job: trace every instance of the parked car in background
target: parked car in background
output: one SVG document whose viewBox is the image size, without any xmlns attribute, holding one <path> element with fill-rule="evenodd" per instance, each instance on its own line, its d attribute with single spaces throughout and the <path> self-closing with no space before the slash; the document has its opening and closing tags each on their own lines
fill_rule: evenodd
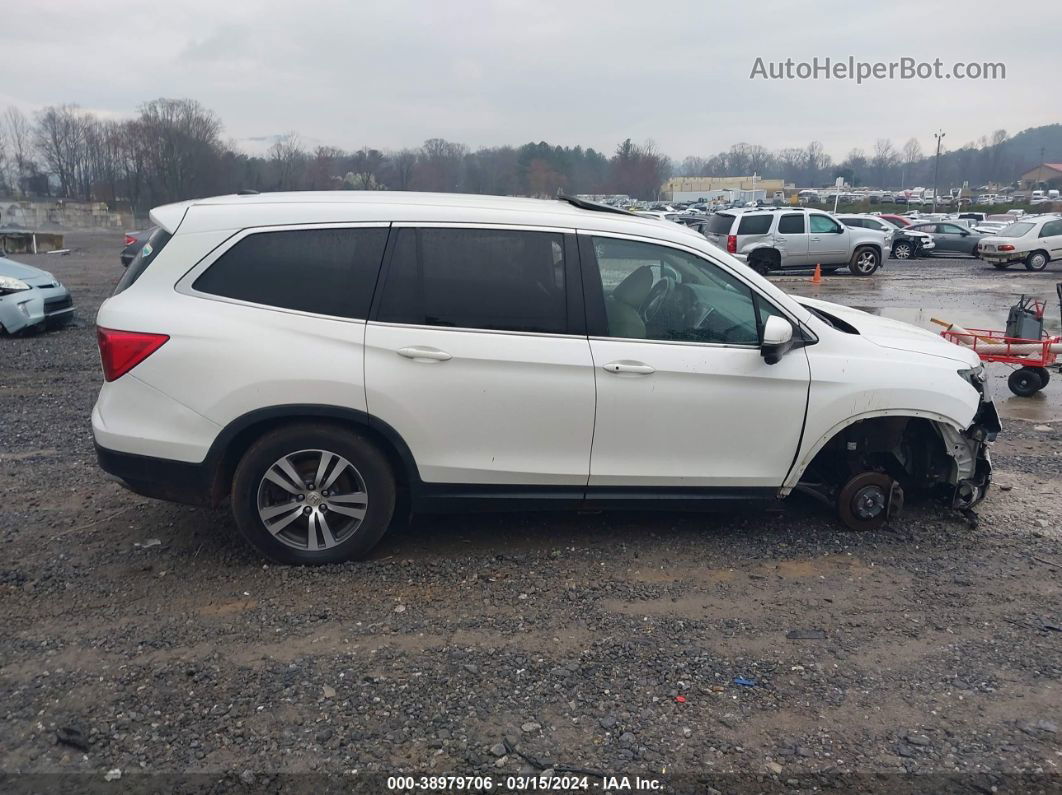
<svg viewBox="0 0 1062 795">
<path fill-rule="evenodd" d="M 1022 219 L 1011 224 L 995 235 L 982 238 L 979 243 L 979 256 L 998 269 L 1005 269 L 1021 261 L 1029 271 L 1043 271 L 1049 262 L 1062 259 L 1062 216 L 1042 216 L 1035 218 Z"/>
<path fill-rule="evenodd" d="M 852 529 L 877 529 L 902 506 L 904 489 L 936 495 L 949 507 L 966 511 L 982 499 L 992 479 L 986 445 L 1000 430 L 977 353 L 923 329 L 823 301 L 793 298 L 709 242 L 675 224 L 660 223 L 578 200 L 538 200 L 483 196 L 351 191 L 215 197 L 156 208 L 151 217 L 163 230 L 149 259 L 136 259 L 96 317 L 104 382 L 91 416 L 99 465 L 127 488 L 150 497 L 212 505 L 228 500 L 239 530 L 263 555 L 285 563 L 326 564 L 364 556 L 379 542 L 402 503 L 419 513 L 497 507 L 579 509 L 719 506 L 727 501 L 778 501 L 799 487 L 817 495 Z M 808 221 L 825 214 L 778 212 Z"/>
<path fill-rule="evenodd" d="M 678 217 L 676 220 L 677 223 L 684 225 L 703 236 L 707 237 L 710 220 L 709 217 L 701 215 L 684 215 Z"/>
<path fill-rule="evenodd" d="M 136 255 L 147 241 L 156 228 L 153 227 L 142 231 L 125 232 L 124 245 L 120 255 L 121 264 L 126 267 L 130 264 Z"/>
<path fill-rule="evenodd" d="M 878 216 L 865 214 L 840 214 L 835 217 L 847 226 L 880 231 L 885 235 L 885 250 L 894 258 L 903 260 L 920 256 L 925 246 L 930 251 L 935 245 L 928 234 L 917 232 L 911 232 Z"/>
<path fill-rule="evenodd" d="M 910 226 L 910 222 L 901 216 L 886 214 L 874 216 L 895 229 L 893 239 L 893 247 L 892 256 L 898 259 L 908 259 L 919 256 L 927 256 L 934 250 L 936 245 L 931 235 L 927 233 L 915 230 Z M 914 244 L 910 246 L 907 241 Z"/>
<path fill-rule="evenodd" d="M 71 293 L 51 273 L 10 259 L 0 257 L 0 332 L 12 334 L 62 326 L 68 324 L 73 318 L 75 312 Z"/>
<path fill-rule="evenodd" d="M 935 242 L 934 255 L 943 254 L 965 256 L 977 256 L 977 242 L 985 235 L 954 223 L 945 221 L 912 224 L 911 229 L 929 234 Z"/>
<path fill-rule="evenodd" d="M 707 238 L 722 249 L 739 257 L 759 273 L 821 265 L 824 271 L 831 273 L 845 266 L 855 275 L 870 276 L 878 269 L 889 250 L 880 232 L 859 228 L 849 228 L 824 211 L 804 208 L 759 208 L 716 213 L 710 219 Z"/>
<path fill-rule="evenodd" d="M 985 235 L 989 235 L 996 234 L 1011 223 L 1013 221 L 991 220 L 986 220 L 978 223 L 972 227 L 972 231 Z"/>
</svg>

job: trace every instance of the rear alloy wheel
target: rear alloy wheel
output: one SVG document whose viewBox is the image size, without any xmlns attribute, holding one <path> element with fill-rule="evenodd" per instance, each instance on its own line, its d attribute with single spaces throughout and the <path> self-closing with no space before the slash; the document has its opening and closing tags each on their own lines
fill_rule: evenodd
<svg viewBox="0 0 1062 795">
<path fill-rule="evenodd" d="M 894 258 L 901 260 L 906 260 L 912 258 L 914 253 L 912 244 L 907 241 L 898 241 L 893 247 L 892 254 Z"/>
<path fill-rule="evenodd" d="M 853 477 L 842 489 L 838 497 L 837 507 L 839 516 L 846 526 L 855 530 L 872 530 L 881 527 L 889 517 L 897 514 L 902 507 L 903 494 L 894 480 L 886 474 L 879 472 L 865 472 Z"/>
<path fill-rule="evenodd" d="M 394 510 L 395 485 L 389 464 L 373 444 L 339 427 L 325 424 L 300 424 L 268 433 L 248 450 L 237 468 L 231 493 L 235 520 L 243 535 L 266 556 L 281 563 L 312 564 L 332 563 L 363 557 L 374 547 L 388 527 Z"/>
<path fill-rule="evenodd" d="M 1037 272 L 1045 270 L 1048 262 L 1048 258 L 1046 253 L 1042 251 L 1033 251 L 1025 258 L 1025 266 L 1027 270 Z"/>
<path fill-rule="evenodd" d="M 868 248 L 860 248 L 855 252 L 849 265 L 849 269 L 854 275 L 861 276 L 870 276 L 877 270 L 880 264 L 880 259 L 878 254 L 874 249 Z"/>
</svg>

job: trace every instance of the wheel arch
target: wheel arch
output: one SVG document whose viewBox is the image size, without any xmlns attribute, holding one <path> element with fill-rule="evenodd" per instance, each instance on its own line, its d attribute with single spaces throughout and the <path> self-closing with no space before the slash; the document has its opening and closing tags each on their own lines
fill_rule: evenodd
<svg viewBox="0 0 1062 795">
<path fill-rule="evenodd" d="M 409 447 L 394 428 L 364 412 L 346 407 L 315 404 L 291 404 L 258 409 L 244 414 L 232 421 L 219 433 L 211 447 L 206 459 L 209 475 L 209 496 L 211 504 L 218 505 L 228 494 L 236 467 L 246 450 L 264 434 L 281 427 L 305 421 L 327 421 L 357 433 L 376 445 L 390 462 L 399 487 L 410 488 L 420 483 L 419 471 Z"/>
<path fill-rule="evenodd" d="M 779 492 L 779 497 L 785 497 L 790 494 L 819 454 L 829 443 L 857 424 L 870 420 L 890 418 L 905 418 L 909 420 L 919 419 L 947 426 L 958 432 L 963 431 L 963 425 L 954 419 L 937 412 L 915 409 L 881 409 L 853 415 L 837 423 L 825 432 L 812 444 L 803 448 L 803 452 L 798 454 Z"/>
</svg>

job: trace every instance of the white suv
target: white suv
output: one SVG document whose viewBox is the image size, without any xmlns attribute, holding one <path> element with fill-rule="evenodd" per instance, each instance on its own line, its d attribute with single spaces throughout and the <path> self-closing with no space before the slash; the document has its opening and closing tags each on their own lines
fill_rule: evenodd
<svg viewBox="0 0 1062 795">
<path fill-rule="evenodd" d="M 938 491 L 954 508 L 967 509 L 982 498 L 991 477 L 985 444 L 1000 429 L 993 405 L 985 397 L 977 355 L 925 331 L 826 302 L 793 299 L 691 230 L 576 200 L 541 200 L 405 193 L 305 193 L 216 197 L 157 208 L 150 216 L 158 228 L 97 315 L 105 381 L 91 418 L 100 465 L 129 488 L 148 496 L 210 505 L 229 498 L 238 526 L 259 551 L 282 562 L 325 563 L 365 555 L 384 534 L 398 505 L 417 511 L 460 510 L 472 504 L 514 508 L 712 507 L 740 500 L 777 500 L 800 487 L 831 501 L 851 527 L 876 527 L 900 504 L 901 488 Z"/>
</svg>

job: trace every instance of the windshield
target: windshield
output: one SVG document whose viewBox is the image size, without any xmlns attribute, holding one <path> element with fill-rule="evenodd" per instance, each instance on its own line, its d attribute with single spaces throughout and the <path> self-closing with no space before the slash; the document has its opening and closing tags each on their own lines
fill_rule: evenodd
<svg viewBox="0 0 1062 795">
<path fill-rule="evenodd" d="M 1026 222 L 1013 223 L 999 230 L 998 236 L 1015 238 L 1023 236 L 1032 229 L 1036 225 Z"/>
</svg>

